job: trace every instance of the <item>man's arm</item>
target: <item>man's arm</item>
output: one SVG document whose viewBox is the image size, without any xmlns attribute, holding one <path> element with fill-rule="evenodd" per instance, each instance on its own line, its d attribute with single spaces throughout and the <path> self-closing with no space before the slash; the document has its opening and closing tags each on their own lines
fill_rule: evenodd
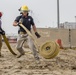
<svg viewBox="0 0 76 75">
<path fill-rule="evenodd" d="M 16 21 L 14 21 L 13 24 L 13 26 L 18 26 L 18 22 Z"/>
<path fill-rule="evenodd" d="M 32 26 L 36 36 L 38 37 L 36 38 L 40 38 L 41 37 L 39 33 L 38 33 L 35 25 Z"/>
<path fill-rule="evenodd" d="M 21 18 L 21 16 L 17 16 L 13 23 L 13 26 L 18 26 L 20 18 Z"/>
<path fill-rule="evenodd" d="M 36 26 L 35 25 L 31 26 L 33 27 L 33 31 L 36 32 L 37 32 Z"/>
</svg>

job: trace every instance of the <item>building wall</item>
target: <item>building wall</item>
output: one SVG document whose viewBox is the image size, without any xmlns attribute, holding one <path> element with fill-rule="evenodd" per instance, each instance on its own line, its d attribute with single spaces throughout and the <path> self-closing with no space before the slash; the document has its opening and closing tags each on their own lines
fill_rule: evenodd
<svg viewBox="0 0 76 75">
<path fill-rule="evenodd" d="M 76 29 L 76 22 L 64 22 L 66 23 L 62 23 L 58 26 L 60 26 L 60 28 L 69 29 Z"/>
<path fill-rule="evenodd" d="M 48 41 L 57 41 L 59 39 L 63 40 L 62 41 L 63 47 L 70 47 L 69 34 L 69 29 L 59 29 L 45 28 L 39 28 L 41 29 L 37 29 L 39 33 L 41 36 L 41 38 L 37 39 L 35 35 L 33 33 L 35 40 L 36 38 L 36 40 L 38 44 L 38 45 L 42 45 L 44 43 Z"/>
</svg>

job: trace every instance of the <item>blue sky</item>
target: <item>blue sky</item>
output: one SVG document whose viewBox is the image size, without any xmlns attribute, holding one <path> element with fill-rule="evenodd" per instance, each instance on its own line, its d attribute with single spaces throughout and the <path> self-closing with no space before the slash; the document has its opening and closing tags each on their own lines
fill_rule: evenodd
<svg viewBox="0 0 76 75">
<path fill-rule="evenodd" d="M 7 33 L 17 33 L 18 27 L 14 27 L 12 26 L 13 22 L 17 15 L 18 17 L 19 13 L 18 9 L 23 5 L 27 5 L 32 12 L 32 14 L 30 11 L 30 16 L 31 14 L 34 19 L 34 21 L 37 27 L 57 27 L 57 0 L 0 0 L 0 11 L 4 12 L 3 13 L 2 22 L 3 22 L 2 26 L 3 28 L 6 32 Z M 75 22 L 76 10 L 76 0 L 60 0 L 60 21 L 61 23 L 66 21 L 71 22 Z"/>
</svg>

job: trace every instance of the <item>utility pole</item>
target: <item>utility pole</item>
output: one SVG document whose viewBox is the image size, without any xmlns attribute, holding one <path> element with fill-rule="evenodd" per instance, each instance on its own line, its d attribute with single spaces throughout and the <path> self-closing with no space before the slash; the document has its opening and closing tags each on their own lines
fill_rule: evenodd
<svg viewBox="0 0 76 75">
<path fill-rule="evenodd" d="M 60 16 L 59 13 L 60 15 L 59 10 L 59 0 L 57 0 L 57 25 L 59 29 L 60 20 Z"/>
<path fill-rule="evenodd" d="M 75 24 L 76 22 L 76 15 L 75 17 Z"/>
<path fill-rule="evenodd" d="M 75 17 L 75 30 L 76 28 L 76 15 Z"/>
</svg>

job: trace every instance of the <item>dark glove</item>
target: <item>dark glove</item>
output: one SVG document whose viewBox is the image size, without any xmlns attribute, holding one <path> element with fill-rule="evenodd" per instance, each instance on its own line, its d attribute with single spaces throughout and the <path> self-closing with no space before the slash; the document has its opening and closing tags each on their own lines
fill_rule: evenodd
<svg viewBox="0 0 76 75">
<path fill-rule="evenodd" d="M 5 31 L 2 29 L 0 29 L 0 34 L 5 35 Z"/>
<path fill-rule="evenodd" d="M 38 37 L 36 38 L 40 38 L 41 37 L 38 32 L 35 32 L 35 35 Z"/>
<path fill-rule="evenodd" d="M 5 35 L 5 31 L 3 29 L 2 34 L 3 35 Z"/>
</svg>

